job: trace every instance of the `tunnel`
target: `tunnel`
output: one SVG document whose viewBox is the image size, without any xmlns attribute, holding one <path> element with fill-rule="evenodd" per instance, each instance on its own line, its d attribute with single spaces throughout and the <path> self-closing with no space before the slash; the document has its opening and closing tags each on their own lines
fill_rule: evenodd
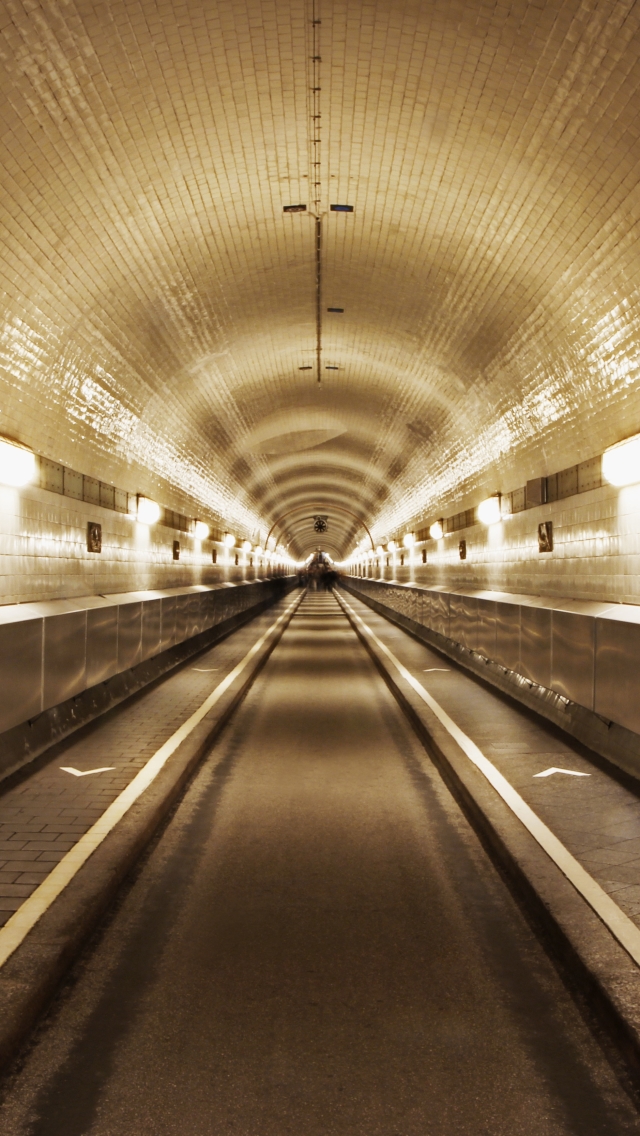
<svg viewBox="0 0 640 1136">
<path fill-rule="evenodd" d="M 623 0 L 2 0 L 0 17 L 0 1133 L 17 1136 L 632 1136 L 640 1124 L 640 3 Z"/>
</svg>

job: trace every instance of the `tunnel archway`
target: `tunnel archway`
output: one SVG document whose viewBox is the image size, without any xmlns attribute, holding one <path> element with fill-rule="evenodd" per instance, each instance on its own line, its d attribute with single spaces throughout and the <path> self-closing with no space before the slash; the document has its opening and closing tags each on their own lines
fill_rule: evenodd
<svg viewBox="0 0 640 1136">
<path fill-rule="evenodd" d="M 365 522 L 354 513 L 343 506 L 333 503 L 330 505 L 319 505 L 315 511 L 310 512 L 308 516 L 299 519 L 298 524 L 304 521 L 313 520 L 322 513 L 324 509 L 328 509 L 329 513 L 336 512 L 350 517 L 355 520 L 358 526 L 365 529 L 373 551 L 375 548 L 373 538 Z M 293 514 L 308 508 L 308 504 L 303 506 L 296 506 L 284 513 L 274 521 L 267 537 L 265 548 L 268 546 L 268 542 L 277 530 L 282 524 L 282 522 Z M 320 529 L 319 532 L 324 536 L 326 529 Z"/>
</svg>

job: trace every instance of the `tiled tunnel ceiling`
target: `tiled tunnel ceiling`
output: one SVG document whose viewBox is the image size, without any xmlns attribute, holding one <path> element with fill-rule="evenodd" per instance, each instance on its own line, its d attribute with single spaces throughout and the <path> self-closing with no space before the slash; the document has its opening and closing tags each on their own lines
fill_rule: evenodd
<svg viewBox="0 0 640 1136">
<path fill-rule="evenodd" d="M 324 544 L 337 555 L 351 551 L 361 517 L 379 539 L 405 524 L 475 502 L 481 495 L 587 458 L 640 427 L 638 397 L 640 221 L 640 6 L 623 0 L 520 3 L 316 0 L 317 46 L 313 48 L 311 3 L 276 0 L 40 0 L 6 0 L 0 11 L 2 296 L 0 432 L 21 439 L 42 454 L 172 505 L 208 509 L 243 535 L 263 534 L 286 513 L 278 530 L 299 556 L 315 547 L 314 512 L 331 518 Z M 316 382 L 314 221 L 309 213 L 283 214 L 283 205 L 312 203 L 316 180 L 323 214 L 323 383 Z M 320 125 L 319 167 L 313 167 L 312 126 Z M 333 202 L 353 205 L 353 213 L 331 212 Z"/>
</svg>

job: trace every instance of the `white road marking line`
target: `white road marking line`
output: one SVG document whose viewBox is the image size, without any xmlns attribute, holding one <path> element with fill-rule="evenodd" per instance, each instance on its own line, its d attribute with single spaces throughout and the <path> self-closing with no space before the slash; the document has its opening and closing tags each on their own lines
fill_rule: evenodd
<svg viewBox="0 0 640 1136">
<path fill-rule="evenodd" d="M 112 771 L 117 767 L 102 767 L 85 771 L 78 770 L 73 767 L 60 767 L 61 770 L 78 777 L 82 777 L 107 771 Z"/>
<path fill-rule="evenodd" d="M 217 671 L 221 668 L 201 668 L 195 667 L 191 669 L 200 673 L 212 673 Z"/>
<path fill-rule="evenodd" d="M 246 668 L 265 642 L 301 600 L 299 596 L 264 633 L 242 659 L 218 685 L 201 705 L 156 752 L 94 824 L 65 855 L 44 880 L 0 929 L 0 968 L 25 939 L 29 932 L 92 854 L 158 775 L 171 756 L 219 700 L 234 681 Z"/>
<path fill-rule="evenodd" d="M 374 641 L 400 674 L 428 706 L 471 761 L 481 772 L 550 858 L 575 887 L 637 964 L 640 965 L 640 931 L 615 902 L 571 854 L 470 738 L 462 731 L 437 702 L 356 613 L 349 603 L 340 597 L 340 602 L 344 603 L 367 636 Z"/>
<path fill-rule="evenodd" d="M 441 668 L 434 667 L 430 668 L 425 668 L 423 673 L 438 672 L 447 673 L 451 673 L 448 668 Z"/>
<path fill-rule="evenodd" d="M 577 777 L 590 777 L 592 774 L 565 769 L 557 767 L 552 767 L 542 772 L 532 775 L 537 778 L 548 777 L 557 773 Z"/>
</svg>

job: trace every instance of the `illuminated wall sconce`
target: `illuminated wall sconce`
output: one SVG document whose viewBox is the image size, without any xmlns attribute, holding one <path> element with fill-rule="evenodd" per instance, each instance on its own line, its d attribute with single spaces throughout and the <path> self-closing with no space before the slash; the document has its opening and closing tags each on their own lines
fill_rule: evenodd
<svg viewBox="0 0 640 1136">
<path fill-rule="evenodd" d="M 397 550 L 397 544 L 395 540 L 392 540 L 388 542 L 388 550 L 393 553 Z"/>
<path fill-rule="evenodd" d="M 210 530 L 208 524 L 200 520 L 195 520 L 194 533 L 195 538 L 202 541 L 208 538 Z"/>
<path fill-rule="evenodd" d="M 480 522 L 488 526 L 492 525 L 498 522 L 502 519 L 500 494 L 496 494 L 483 501 L 478 507 L 478 518 Z"/>
<path fill-rule="evenodd" d="M 640 482 L 640 433 L 611 447 L 604 452 L 602 459 L 602 474 L 605 480 L 616 487 L 622 487 Z"/>
<path fill-rule="evenodd" d="M 243 550 L 247 553 L 252 551 L 252 545 L 249 540 L 245 540 L 242 545 Z"/>
<path fill-rule="evenodd" d="M 101 553 L 102 547 L 102 528 L 100 523 L 94 522 L 87 522 L 87 551 L 93 553 Z"/>
<path fill-rule="evenodd" d="M 5 485 L 16 487 L 22 487 L 34 481 L 36 474 L 36 458 L 32 451 L 26 448 L 5 439 L 0 439 L 0 482 Z"/>
<path fill-rule="evenodd" d="M 224 544 L 229 550 L 235 546 L 236 540 L 235 536 L 230 533 L 225 533 L 224 538 Z"/>
<path fill-rule="evenodd" d="M 159 505 L 154 501 L 142 495 L 138 495 L 137 500 L 137 519 L 140 523 L 148 525 L 156 523 L 159 519 L 161 510 Z"/>
<path fill-rule="evenodd" d="M 406 533 L 403 538 L 403 543 L 405 548 L 410 549 L 415 545 L 415 533 Z"/>
<path fill-rule="evenodd" d="M 174 561 L 179 561 L 180 557 L 180 543 L 178 540 L 174 540 L 172 544 L 172 553 Z"/>
<path fill-rule="evenodd" d="M 430 526 L 429 533 L 431 538 L 435 540 L 440 540 L 444 534 L 444 521 L 440 518 Z"/>
</svg>

